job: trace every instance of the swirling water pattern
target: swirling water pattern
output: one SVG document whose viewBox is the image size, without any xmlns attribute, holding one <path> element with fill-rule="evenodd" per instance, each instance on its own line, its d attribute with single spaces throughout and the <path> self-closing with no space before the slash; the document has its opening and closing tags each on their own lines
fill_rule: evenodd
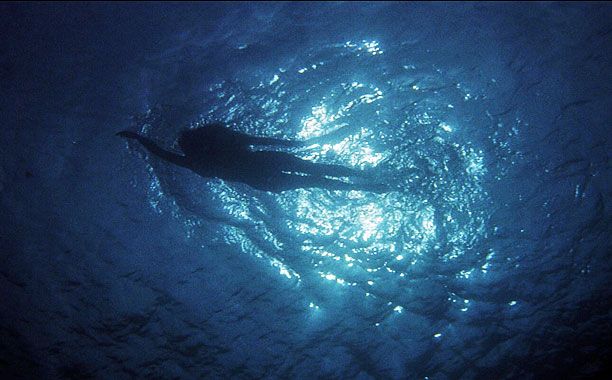
<svg viewBox="0 0 612 380">
<path fill-rule="evenodd" d="M 452 308 L 467 312 L 470 300 L 460 298 L 453 290 L 452 280 L 486 275 L 487 262 L 496 253 L 481 241 L 495 227 L 488 225 L 487 171 L 485 149 L 510 154 L 502 149 L 518 131 L 516 126 L 499 138 L 500 130 L 479 100 L 487 96 L 486 89 L 479 90 L 430 65 L 405 59 L 385 59 L 390 55 L 378 41 L 348 41 L 321 47 L 271 73 L 260 73 L 254 86 L 240 81 L 216 83 L 208 89 L 202 116 L 191 127 L 219 120 L 242 132 L 301 140 L 317 138 L 317 142 L 293 153 L 314 162 L 334 163 L 372 172 L 380 179 L 393 184 L 394 190 L 382 195 L 361 191 L 296 190 L 273 195 L 218 180 L 192 180 L 178 190 L 176 181 L 170 180 L 160 186 L 166 168 L 152 171 L 151 206 L 159 207 L 160 197 L 185 225 L 188 236 L 205 240 L 211 227 L 209 212 L 201 209 L 217 204 L 215 222 L 222 221 L 214 238 L 240 247 L 240 251 L 262 259 L 293 283 L 303 297 L 304 304 L 318 309 L 334 302 L 325 295 L 331 292 L 340 297 L 345 292 L 354 292 L 371 299 L 363 303 L 370 313 L 380 315 L 373 323 L 377 325 L 390 313 L 410 312 L 427 314 L 434 310 Z M 161 122 L 163 110 L 150 111 L 140 123 L 142 131 L 159 140 L 171 141 L 179 130 Z M 436 297 L 418 295 L 422 286 L 437 288 Z M 471 140 L 488 134 L 489 141 Z M 394 56 L 407 54 L 404 49 L 397 49 Z"/>
<path fill-rule="evenodd" d="M 1 3 L 0 95 L 0 147 L 0 378 L 214 378 L 499 379 L 594 378 L 610 372 L 611 306 L 610 120 L 612 7 L 605 3 L 333 3 L 110 3 Z M 142 148 L 114 136 L 116 132 L 131 128 L 175 150 L 179 131 L 220 120 L 233 129 L 255 135 L 309 141 L 309 145 L 289 152 L 314 162 L 338 164 L 362 170 L 393 189 L 383 194 L 360 191 L 294 190 L 275 195 L 217 179 L 205 179 L 149 156 Z"/>
</svg>

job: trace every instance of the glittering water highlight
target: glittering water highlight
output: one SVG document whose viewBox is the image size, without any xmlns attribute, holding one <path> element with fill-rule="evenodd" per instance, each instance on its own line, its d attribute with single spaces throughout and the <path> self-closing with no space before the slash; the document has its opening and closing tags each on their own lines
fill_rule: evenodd
<svg viewBox="0 0 612 380">
<path fill-rule="evenodd" d="M 485 149 L 498 156 L 511 155 L 505 136 L 493 132 L 482 141 L 471 138 L 483 136 L 481 123 L 491 124 L 493 119 L 479 102 L 487 93 L 466 89 L 472 86 L 458 81 L 451 74 L 415 61 L 396 59 L 404 51 L 395 51 L 393 62 L 407 62 L 397 66 L 389 65 L 389 54 L 379 42 L 365 41 L 333 44 L 305 54 L 302 60 L 243 81 L 219 82 L 209 88 L 201 117 L 192 127 L 219 120 L 240 131 L 256 135 L 305 140 L 313 143 L 292 153 L 314 162 L 338 164 L 372 173 L 375 179 L 391 184 L 393 190 L 384 194 L 357 191 L 297 190 L 275 195 L 213 179 L 208 181 L 181 176 L 182 186 L 171 180 L 159 181 L 156 168 L 152 173 L 151 206 L 159 209 L 160 197 L 165 197 L 167 206 L 185 224 L 186 234 L 192 238 L 206 240 L 212 232 L 214 241 L 221 241 L 265 262 L 281 276 L 294 284 L 296 292 L 302 294 L 305 306 L 319 310 L 330 306 L 327 292 L 355 292 L 372 301 L 366 305 L 383 318 L 387 313 L 428 312 L 423 302 L 433 307 L 457 308 L 463 312 L 469 310 L 469 300 L 458 301 L 453 287 L 475 275 L 484 276 L 494 253 L 480 243 L 493 227 L 488 225 L 486 179 L 491 175 L 487 170 Z M 151 111 L 144 118 L 142 131 L 159 139 L 171 141 L 182 126 L 170 127 L 156 119 L 163 118 L 163 111 Z M 438 288 L 424 300 L 419 298 L 419 287 Z"/>
</svg>

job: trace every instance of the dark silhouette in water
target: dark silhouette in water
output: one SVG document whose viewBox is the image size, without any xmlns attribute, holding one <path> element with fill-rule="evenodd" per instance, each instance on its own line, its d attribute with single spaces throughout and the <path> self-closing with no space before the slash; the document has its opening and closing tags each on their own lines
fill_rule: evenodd
<svg viewBox="0 0 612 380">
<path fill-rule="evenodd" d="M 366 177 L 365 172 L 338 165 L 319 164 L 304 160 L 285 152 L 271 151 L 255 151 L 250 149 L 250 145 L 259 146 L 298 147 L 304 146 L 304 142 L 252 136 L 234 131 L 217 123 L 181 132 L 178 143 L 184 155 L 180 155 L 161 148 L 150 139 L 133 132 L 125 131 L 116 134 L 121 137 L 138 140 L 150 153 L 164 160 L 191 170 L 203 177 L 216 177 L 227 181 L 243 183 L 260 190 L 276 192 L 301 188 L 323 188 L 333 190 L 361 190 L 377 192 L 387 191 L 386 186 L 380 184 L 352 183 L 341 181 L 338 177 Z"/>
</svg>

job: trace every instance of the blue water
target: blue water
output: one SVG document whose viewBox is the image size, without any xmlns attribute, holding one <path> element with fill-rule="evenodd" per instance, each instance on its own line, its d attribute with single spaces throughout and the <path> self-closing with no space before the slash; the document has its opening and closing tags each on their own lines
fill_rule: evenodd
<svg viewBox="0 0 612 380">
<path fill-rule="evenodd" d="M 612 332 L 611 188 L 612 8 L 608 3 L 273 3 L 137 4 L 0 4 L 0 112 L 2 116 L 0 170 L 0 375 L 4 378 L 186 378 L 529 379 L 558 378 L 600 378 L 610 368 Z M 304 159 L 365 170 L 394 185 L 388 194 L 303 188 L 275 195 L 218 179 L 205 179 L 149 156 L 142 148 L 113 135 L 124 129 L 140 132 L 167 147 L 175 147 L 179 131 L 219 120 L 235 130 L 261 136 L 318 142 L 290 152 Z"/>
</svg>

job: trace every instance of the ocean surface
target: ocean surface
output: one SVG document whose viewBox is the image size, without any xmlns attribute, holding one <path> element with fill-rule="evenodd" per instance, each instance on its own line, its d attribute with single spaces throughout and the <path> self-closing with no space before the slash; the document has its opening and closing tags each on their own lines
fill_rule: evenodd
<svg viewBox="0 0 612 380">
<path fill-rule="evenodd" d="M 612 10 L 610 3 L 383 3 L 230 2 L 224 3 L 0 3 L 0 374 L 1 379 L 253 379 L 495 379 L 600 378 L 611 369 L 612 315 L 612 250 L 611 246 Z M 179 131 L 221 121 L 230 128 L 247 134 L 317 143 L 285 151 L 307 160 L 364 170 L 393 187 L 386 193 L 301 188 L 276 194 L 215 178 L 207 179 L 150 155 L 140 146 L 115 136 L 121 129 L 139 132 L 174 151 Z"/>
</svg>

